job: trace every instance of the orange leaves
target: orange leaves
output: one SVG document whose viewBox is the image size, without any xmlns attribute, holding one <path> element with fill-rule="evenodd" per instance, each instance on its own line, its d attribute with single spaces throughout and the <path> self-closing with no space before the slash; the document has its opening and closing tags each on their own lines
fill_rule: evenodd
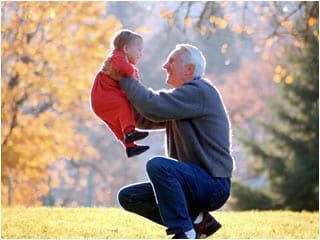
<svg viewBox="0 0 320 240">
<path fill-rule="evenodd" d="M 2 139 L 6 138 L 9 140 L 3 145 L 2 176 L 15 175 L 17 181 L 28 181 L 35 178 L 47 181 L 47 167 L 58 158 L 62 157 L 66 159 L 75 158 L 84 158 L 93 159 L 97 157 L 95 149 L 89 144 L 86 136 L 79 133 L 76 129 L 82 120 L 81 124 L 95 120 L 90 111 L 88 101 L 91 84 L 95 74 L 109 50 L 108 42 L 116 31 L 121 27 L 121 23 L 113 16 L 105 16 L 105 3 L 99 2 L 20 2 L 16 3 L 9 3 L 4 6 L 3 12 L 7 21 L 2 21 L 2 68 L 3 72 L 2 77 Z M 39 200 L 41 195 L 45 194 L 47 189 L 37 182 L 38 190 L 31 185 L 24 186 L 26 191 L 16 192 L 16 204 L 35 203 L 35 195 Z M 11 132 L 9 128 L 14 118 L 14 108 L 18 108 L 14 128 Z M 14 76 L 18 76 L 13 87 L 8 87 Z M 19 102 L 24 95 L 29 95 L 23 102 Z M 21 19 L 21 25 L 17 24 Z"/>
<path fill-rule="evenodd" d="M 285 82 L 288 84 L 292 84 L 294 80 L 292 76 L 290 75 L 289 75 L 285 78 Z"/>
<path fill-rule="evenodd" d="M 271 39 L 267 39 L 265 43 L 265 46 L 268 47 L 272 46 L 273 42 L 273 40 Z"/>
<path fill-rule="evenodd" d="M 239 34 L 243 31 L 243 29 L 242 25 L 238 24 L 234 24 L 232 27 L 232 31 Z"/>
<path fill-rule="evenodd" d="M 273 81 L 276 83 L 280 83 L 281 79 L 281 76 L 278 74 L 277 74 L 273 76 Z"/>
<path fill-rule="evenodd" d="M 143 27 L 139 27 L 133 30 L 136 32 L 137 32 L 141 34 L 147 34 L 152 32 L 152 29 L 148 26 L 141 26 Z"/>
<path fill-rule="evenodd" d="M 188 27 L 190 27 L 192 24 L 192 18 L 190 17 L 186 17 L 184 20 L 184 25 Z"/>
<path fill-rule="evenodd" d="M 224 17 L 222 18 L 212 15 L 209 18 L 210 25 L 211 24 L 215 26 L 220 29 L 226 29 L 228 25 L 228 21 L 232 18 L 231 17 L 230 15 L 224 15 Z"/>
<path fill-rule="evenodd" d="M 212 25 L 213 24 L 215 23 L 216 17 L 212 15 L 212 16 L 209 17 L 209 21 Z"/>
<path fill-rule="evenodd" d="M 200 31 L 200 32 L 203 36 L 207 31 L 207 27 L 205 26 L 201 26 Z"/>
<path fill-rule="evenodd" d="M 311 27 L 315 25 L 316 23 L 317 25 L 318 19 L 314 17 L 310 17 L 308 20 L 309 27 L 310 25 Z"/>
<path fill-rule="evenodd" d="M 217 17 L 216 21 L 215 21 L 218 27 L 218 28 L 223 29 L 225 29 L 227 27 L 228 23 L 226 19 L 218 18 Z"/>
<path fill-rule="evenodd" d="M 226 43 L 224 43 L 221 47 L 221 53 L 224 54 L 226 53 L 228 48 L 228 44 Z"/>
<path fill-rule="evenodd" d="M 293 27 L 292 23 L 289 21 L 281 21 L 281 23 L 280 23 L 283 28 L 284 28 L 289 32 L 291 32 Z"/>
<path fill-rule="evenodd" d="M 168 22 L 172 24 L 174 20 L 174 12 L 163 7 L 160 8 L 160 12 L 159 12 L 161 17 L 165 18 Z"/>
</svg>

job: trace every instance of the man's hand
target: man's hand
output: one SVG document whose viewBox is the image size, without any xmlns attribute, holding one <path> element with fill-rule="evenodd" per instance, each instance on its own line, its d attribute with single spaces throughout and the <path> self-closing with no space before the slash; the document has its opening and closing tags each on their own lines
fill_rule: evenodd
<svg viewBox="0 0 320 240">
<path fill-rule="evenodd" d="M 108 75 L 109 76 L 113 79 L 117 81 L 119 81 L 122 77 L 113 67 L 111 63 L 111 59 L 109 57 L 104 63 L 102 70 L 102 72 Z"/>
</svg>

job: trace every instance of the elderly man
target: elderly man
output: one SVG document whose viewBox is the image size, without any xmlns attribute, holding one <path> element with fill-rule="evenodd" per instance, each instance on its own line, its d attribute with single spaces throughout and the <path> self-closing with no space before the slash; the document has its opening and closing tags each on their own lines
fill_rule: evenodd
<svg viewBox="0 0 320 240">
<path fill-rule="evenodd" d="M 231 153 L 231 134 L 229 118 L 219 92 L 215 87 L 203 78 L 206 61 L 200 50 L 194 46 L 187 44 L 178 44 L 168 57 L 167 61 L 163 67 L 167 72 L 167 78 L 166 83 L 172 86 L 173 90 L 163 90 L 156 92 L 145 88 L 139 81 L 135 81 L 131 78 L 122 78 L 118 75 L 107 61 L 103 69 L 108 74 L 115 79 L 119 80 L 119 84 L 136 110 L 136 119 L 138 128 L 151 129 L 164 128 L 166 132 L 166 149 L 170 157 L 158 156 L 154 157 L 147 162 L 146 170 L 150 181 L 126 186 L 119 191 L 118 198 L 121 205 L 124 209 L 142 216 L 167 227 L 167 234 L 174 234 L 173 238 L 205 238 L 217 231 L 222 226 L 208 213 L 223 206 L 230 194 L 230 179 L 232 175 L 234 162 Z"/>
</svg>

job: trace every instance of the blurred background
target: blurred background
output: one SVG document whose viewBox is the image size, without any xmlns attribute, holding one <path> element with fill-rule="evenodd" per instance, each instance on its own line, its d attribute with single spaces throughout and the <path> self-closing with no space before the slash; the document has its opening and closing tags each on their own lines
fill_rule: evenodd
<svg viewBox="0 0 320 240">
<path fill-rule="evenodd" d="M 318 117 L 319 103 L 318 93 L 319 67 L 319 2 L 7 2 L 1 1 L 1 184 L 2 206 L 119 206 L 116 197 L 118 190 L 124 185 L 147 180 L 144 166 L 151 156 L 164 154 L 164 132 L 153 132 L 142 143 L 149 144 L 152 148 L 144 154 L 131 159 L 125 158 L 125 151 L 106 126 L 95 117 L 89 107 L 89 93 L 95 74 L 110 51 L 110 42 L 114 33 L 123 27 L 142 33 L 144 40 L 144 55 L 139 65 L 142 84 L 153 89 L 169 88 L 164 84 L 165 76 L 162 65 L 177 43 L 187 42 L 198 46 L 203 52 L 207 60 L 206 77 L 220 90 L 231 119 L 233 131 L 233 154 L 236 161 L 231 198 L 223 210 L 269 209 L 318 210 L 319 178 L 319 141 Z"/>
</svg>

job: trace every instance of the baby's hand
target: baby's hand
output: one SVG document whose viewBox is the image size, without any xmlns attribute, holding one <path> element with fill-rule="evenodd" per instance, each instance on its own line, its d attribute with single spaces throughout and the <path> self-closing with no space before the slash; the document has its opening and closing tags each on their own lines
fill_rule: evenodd
<svg viewBox="0 0 320 240">
<path fill-rule="evenodd" d="M 117 81 L 119 81 L 122 77 L 113 67 L 111 63 L 111 59 L 109 57 L 104 63 L 103 65 L 102 72 L 108 75 L 109 76 L 113 79 Z"/>
</svg>

